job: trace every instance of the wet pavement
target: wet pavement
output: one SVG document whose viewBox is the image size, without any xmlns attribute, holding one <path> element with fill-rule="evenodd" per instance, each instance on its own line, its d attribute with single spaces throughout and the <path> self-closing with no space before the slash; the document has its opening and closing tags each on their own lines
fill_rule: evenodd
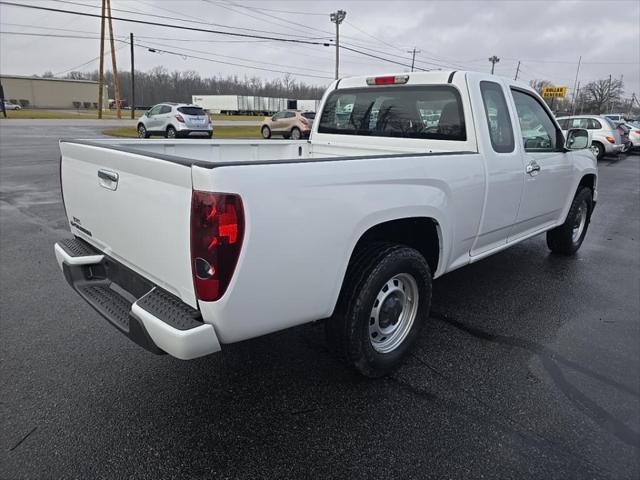
<svg viewBox="0 0 640 480">
<path fill-rule="evenodd" d="M 551 256 L 541 236 L 435 281 L 432 316 L 408 362 L 391 378 L 370 381 L 347 370 L 327 352 L 321 325 L 309 325 L 226 347 L 222 353 L 189 362 L 146 353 L 110 326 L 66 285 L 54 259 L 53 242 L 69 235 L 59 194 L 57 137 L 98 137 L 101 128 L 81 125 L 52 127 L 0 125 L 0 478 L 452 478 L 637 479 L 640 469 L 640 154 L 600 161 L 599 200 L 586 240 L 576 258 Z"/>
</svg>

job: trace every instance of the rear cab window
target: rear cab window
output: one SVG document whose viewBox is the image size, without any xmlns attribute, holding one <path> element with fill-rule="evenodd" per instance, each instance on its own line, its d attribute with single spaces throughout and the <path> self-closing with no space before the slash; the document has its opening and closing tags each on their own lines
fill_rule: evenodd
<svg viewBox="0 0 640 480">
<path fill-rule="evenodd" d="M 344 135 L 466 141 L 467 137 L 462 101 L 457 89 L 449 86 L 438 85 L 432 86 L 375 87 L 342 89 L 332 92 L 326 100 L 318 126 L 318 133 Z"/>
</svg>

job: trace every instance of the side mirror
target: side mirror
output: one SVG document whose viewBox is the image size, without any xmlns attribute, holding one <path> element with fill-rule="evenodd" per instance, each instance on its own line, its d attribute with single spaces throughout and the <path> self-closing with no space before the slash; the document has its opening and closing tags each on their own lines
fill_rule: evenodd
<svg viewBox="0 0 640 480">
<path fill-rule="evenodd" d="M 568 150 L 578 150 L 588 148 L 590 145 L 589 132 L 585 129 L 581 129 L 569 129 L 567 133 L 567 138 L 565 144 L 565 148 Z"/>
</svg>

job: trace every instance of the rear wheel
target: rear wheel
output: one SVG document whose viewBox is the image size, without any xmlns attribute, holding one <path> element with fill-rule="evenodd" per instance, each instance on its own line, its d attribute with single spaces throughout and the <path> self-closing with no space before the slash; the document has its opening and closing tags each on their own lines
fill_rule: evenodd
<svg viewBox="0 0 640 480">
<path fill-rule="evenodd" d="M 169 126 L 166 131 L 166 138 L 175 138 L 177 137 L 177 133 L 176 129 L 172 126 Z"/>
<path fill-rule="evenodd" d="M 143 124 L 139 124 L 137 128 L 138 136 L 140 138 L 149 138 L 150 135 L 149 134 L 146 129 L 146 128 Z"/>
<path fill-rule="evenodd" d="M 593 205 L 592 192 L 590 188 L 582 187 L 575 196 L 566 219 L 562 225 L 547 232 L 547 243 L 548 247 L 552 252 L 567 255 L 572 255 L 576 253 L 580 247 L 586 235 Z"/>
<path fill-rule="evenodd" d="M 597 160 L 601 160 L 604 156 L 605 155 L 605 151 L 604 147 L 601 143 L 597 142 L 592 142 L 591 146 L 590 147 L 591 152 L 593 153 Z"/>
<path fill-rule="evenodd" d="M 265 125 L 265 126 L 262 127 L 261 132 L 263 138 L 265 139 L 269 139 L 271 136 L 271 131 L 269 127 Z"/>
<path fill-rule="evenodd" d="M 296 127 L 294 127 L 291 131 L 291 139 L 296 140 L 300 140 L 302 136 L 302 134 L 300 130 Z"/>
<path fill-rule="evenodd" d="M 428 317 L 431 297 L 431 273 L 425 258 L 414 249 L 399 245 L 376 243 L 364 248 L 356 254 L 349 267 L 336 311 L 331 319 L 327 320 L 326 329 L 327 339 L 332 348 L 348 364 L 364 375 L 370 377 L 379 377 L 390 373 L 398 367 L 417 338 L 421 328 Z"/>
</svg>

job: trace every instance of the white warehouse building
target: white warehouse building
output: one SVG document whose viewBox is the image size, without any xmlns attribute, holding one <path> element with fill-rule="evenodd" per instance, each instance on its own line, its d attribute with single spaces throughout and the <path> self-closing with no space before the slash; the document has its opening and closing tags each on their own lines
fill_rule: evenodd
<svg viewBox="0 0 640 480">
<path fill-rule="evenodd" d="M 192 103 L 201 107 L 210 113 L 223 114 L 258 114 L 269 115 L 282 110 L 291 109 L 307 111 L 316 111 L 321 100 L 301 100 L 271 97 L 238 95 L 192 95 Z"/>
</svg>

